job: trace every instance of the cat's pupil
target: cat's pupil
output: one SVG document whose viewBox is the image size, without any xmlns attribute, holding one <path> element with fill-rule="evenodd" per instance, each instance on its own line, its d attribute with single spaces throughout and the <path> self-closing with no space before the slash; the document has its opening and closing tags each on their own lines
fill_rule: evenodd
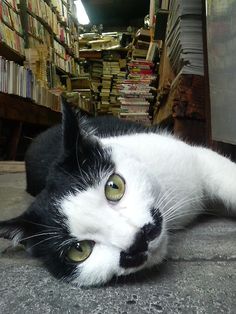
<svg viewBox="0 0 236 314">
<path fill-rule="evenodd" d="M 108 182 L 108 186 L 114 189 L 119 189 L 119 188 L 113 181 L 109 181 L 111 182 Z"/>
<path fill-rule="evenodd" d="M 83 250 L 80 244 L 78 242 L 75 247 L 79 252 L 83 252 Z"/>
</svg>

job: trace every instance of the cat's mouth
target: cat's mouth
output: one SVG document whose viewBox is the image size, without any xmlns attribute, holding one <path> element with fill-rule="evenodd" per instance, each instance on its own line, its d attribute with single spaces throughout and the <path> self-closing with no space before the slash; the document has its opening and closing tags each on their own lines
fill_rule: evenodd
<svg viewBox="0 0 236 314">
<path fill-rule="evenodd" d="M 148 249 L 149 243 L 157 238 L 160 235 L 162 228 L 163 217 L 158 209 L 152 208 L 151 213 L 153 218 L 153 222 L 144 225 L 141 229 L 136 235 L 134 242 L 130 248 L 126 251 L 122 251 L 120 254 L 120 266 L 125 269 L 130 268 L 139 267 L 143 265 L 147 261 L 148 257 Z"/>
</svg>

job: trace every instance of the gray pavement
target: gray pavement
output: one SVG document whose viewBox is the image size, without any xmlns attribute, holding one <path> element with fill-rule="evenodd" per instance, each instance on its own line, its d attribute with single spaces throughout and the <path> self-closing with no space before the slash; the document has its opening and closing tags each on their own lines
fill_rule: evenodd
<svg viewBox="0 0 236 314">
<path fill-rule="evenodd" d="M 178 313 L 195 314 L 207 313 L 212 314 L 225 313 L 236 314 L 236 221 L 217 218 L 201 218 L 198 223 L 183 231 L 173 234 L 169 254 L 168 260 L 160 266 L 150 271 L 142 272 L 128 278 L 122 278 L 118 281 L 99 288 L 79 288 L 73 285 L 62 283 L 53 278 L 42 266 L 40 262 L 31 258 L 20 248 L 12 249 L 0 254 L 0 313 L 8 314 L 19 313 L 77 313 L 81 314 L 86 313 L 103 314 L 118 313 L 122 314 L 155 313 L 177 314 Z M 25 186 L 24 174 L 5 174 L 0 176 L 0 220 L 11 218 L 25 209 L 32 199 L 24 190 Z M 9 242 L 5 240 L 0 240 L 0 253 L 9 246 Z"/>
</svg>

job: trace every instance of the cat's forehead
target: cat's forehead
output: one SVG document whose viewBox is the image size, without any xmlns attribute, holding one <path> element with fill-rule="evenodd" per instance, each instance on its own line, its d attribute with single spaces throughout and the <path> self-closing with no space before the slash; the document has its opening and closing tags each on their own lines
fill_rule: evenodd
<svg viewBox="0 0 236 314">
<path fill-rule="evenodd" d="M 54 166 L 48 177 L 46 188 L 51 194 L 54 193 L 60 197 L 60 195 L 81 191 L 85 191 L 91 187 L 97 186 L 103 178 L 114 171 L 115 165 L 112 156 L 112 152 L 110 147 L 102 147 L 102 145 L 96 141 L 89 141 L 86 148 L 82 153 L 76 149 L 67 154 L 62 154 L 58 160 L 54 164 Z"/>
</svg>

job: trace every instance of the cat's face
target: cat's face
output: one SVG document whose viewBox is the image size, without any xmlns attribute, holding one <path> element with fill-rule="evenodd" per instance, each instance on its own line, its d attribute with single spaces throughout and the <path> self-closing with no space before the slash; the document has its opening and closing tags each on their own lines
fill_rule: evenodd
<svg viewBox="0 0 236 314">
<path fill-rule="evenodd" d="M 161 213 L 161 190 L 151 173 L 139 159 L 115 144 L 109 143 L 87 134 L 77 127 L 73 129 L 73 112 L 66 112 L 64 124 L 64 139 L 63 152 L 52 169 L 48 179 L 47 186 L 30 207 L 22 216 L 6 222 L 0 223 L 0 235 L 24 244 L 29 252 L 43 260 L 49 271 L 59 278 L 76 282 L 80 285 L 92 285 L 104 283 L 113 277 L 128 274 L 161 262 L 166 252 L 167 240 L 164 220 Z"/>
</svg>

